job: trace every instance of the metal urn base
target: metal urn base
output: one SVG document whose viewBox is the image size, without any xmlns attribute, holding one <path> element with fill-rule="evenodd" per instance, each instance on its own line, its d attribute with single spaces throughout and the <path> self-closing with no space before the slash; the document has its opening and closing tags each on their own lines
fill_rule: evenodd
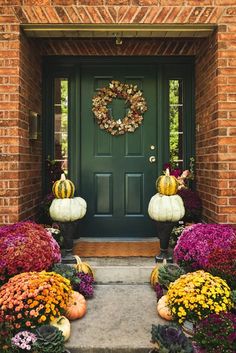
<svg viewBox="0 0 236 353">
<path fill-rule="evenodd" d="M 61 236 L 63 237 L 62 256 L 62 263 L 72 264 L 76 263 L 76 261 L 72 253 L 73 249 L 73 243 L 74 237 L 78 228 L 78 221 L 73 221 L 75 222 L 58 222 L 59 230 L 60 228 Z"/>
<path fill-rule="evenodd" d="M 171 235 L 171 233 L 173 229 L 176 224 L 176 222 L 156 222 L 157 226 L 157 237 L 159 238 L 160 242 L 160 254 L 155 257 L 155 261 L 158 262 L 163 262 L 164 258 L 167 262 L 173 262 L 172 255 L 168 253 L 170 252 L 168 251 L 169 247 L 169 243 Z"/>
</svg>

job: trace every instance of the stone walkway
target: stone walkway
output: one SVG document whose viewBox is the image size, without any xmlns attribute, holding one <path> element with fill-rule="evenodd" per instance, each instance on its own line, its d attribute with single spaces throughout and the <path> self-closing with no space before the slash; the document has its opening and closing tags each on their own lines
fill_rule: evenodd
<svg viewBox="0 0 236 353">
<path fill-rule="evenodd" d="M 108 259 L 110 261 L 95 259 L 89 262 L 94 264 L 98 267 L 99 283 L 95 287 L 95 296 L 87 301 L 88 308 L 85 317 L 72 323 L 72 332 L 71 337 L 66 346 L 72 353 L 127 353 L 131 352 L 140 353 L 145 353 L 149 352 L 152 346 L 150 342 L 151 338 L 151 325 L 165 322 L 158 317 L 156 310 L 156 298 L 155 293 L 149 284 L 150 270 L 155 264 L 153 259 Z M 135 278 L 139 272 L 137 269 L 146 268 L 146 280 L 138 281 L 130 283 L 130 278 Z M 102 283 L 101 274 L 102 268 L 107 262 L 106 275 L 106 283 Z M 121 277 L 117 276 L 118 281 L 115 283 L 116 275 L 121 271 L 124 277 L 123 283 L 121 283 Z M 112 284 L 108 276 L 109 271 Z M 143 277 L 145 271 L 141 271 Z M 128 262 L 130 266 L 126 266 Z"/>
</svg>

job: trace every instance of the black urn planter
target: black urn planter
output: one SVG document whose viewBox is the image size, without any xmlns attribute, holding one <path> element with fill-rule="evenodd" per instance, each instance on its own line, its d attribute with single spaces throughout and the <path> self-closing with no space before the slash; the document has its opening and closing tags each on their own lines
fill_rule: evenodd
<svg viewBox="0 0 236 353">
<path fill-rule="evenodd" d="M 173 229 L 176 224 L 176 222 L 167 222 L 169 221 L 163 222 L 158 221 L 156 222 L 157 230 L 157 237 L 159 238 L 160 242 L 160 254 L 155 257 L 156 262 L 163 262 L 164 259 L 169 262 L 172 262 L 172 256 L 168 251 L 169 247 L 169 243 L 171 235 L 171 233 Z"/>
<path fill-rule="evenodd" d="M 76 261 L 72 254 L 73 248 L 73 243 L 75 236 L 78 231 L 78 221 L 75 221 L 71 222 L 57 222 L 58 225 L 60 230 L 61 235 L 63 239 L 62 252 L 62 263 L 76 263 Z"/>
</svg>

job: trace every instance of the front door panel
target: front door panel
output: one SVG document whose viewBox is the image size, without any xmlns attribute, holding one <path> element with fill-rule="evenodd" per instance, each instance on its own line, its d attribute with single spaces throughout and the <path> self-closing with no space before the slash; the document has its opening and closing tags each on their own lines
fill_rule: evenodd
<svg viewBox="0 0 236 353">
<path fill-rule="evenodd" d="M 154 194 L 157 169 L 156 163 L 150 163 L 148 158 L 152 155 L 156 156 L 157 120 L 157 100 L 155 69 L 151 66 L 147 67 L 139 65 L 123 66 L 83 66 L 81 76 L 81 168 L 80 193 L 86 200 L 88 204 L 88 209 L 86 217 L 81 223 L 81 235 L 86 236 L 150 236 L 155 234 L 153 223 L 148 217 L 147 208 L 150 197 Z M 109 133 L 100 129 L 92 114 L 92 99 L 97 89 L 108 86 L 110 81 L 115 79 L 128 84 L 137 84 L 142 91 L 147 103 L 148 110 L 144 114 L 144 119 L 141 126 L 132 133 L 127 133 L 120 136 L 113 136 Z M 110 107 L 113 119 L 121 119 L 125 116 L 127 107 L 124 100 L 114 98 Z M 150 145 L 155 146 L 155 150 L 150 149 Z"/>
</svg>

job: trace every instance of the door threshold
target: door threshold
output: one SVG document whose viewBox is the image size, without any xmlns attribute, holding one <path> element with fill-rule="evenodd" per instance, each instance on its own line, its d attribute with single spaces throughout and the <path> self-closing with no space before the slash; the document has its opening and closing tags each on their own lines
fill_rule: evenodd
<svg viewBox="0 0 236 353">
<path fill-rule="evenodd" d="M 83 242 L 124 242 L 153 242 L 158 241 L 158 238 L 156 237 L 125 237 L 127 238 L 119 237 L 82 237 L 74 240 L 74 243 Z"/>
</svg>

